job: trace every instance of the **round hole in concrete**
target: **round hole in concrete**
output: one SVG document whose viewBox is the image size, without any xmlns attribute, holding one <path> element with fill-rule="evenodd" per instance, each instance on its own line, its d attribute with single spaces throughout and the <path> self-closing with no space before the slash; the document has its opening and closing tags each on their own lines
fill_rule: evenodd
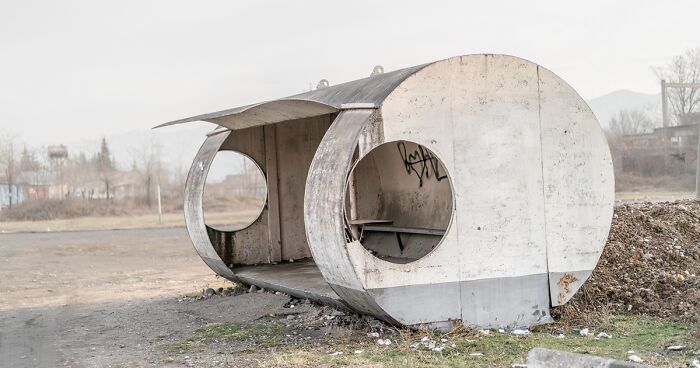
<svg viewBox="0 0 700 368">
<path fill-rule="evenodd" d="M 267 189 L 265 176 L 259 166 L 247 155 L 235 151 L 224 150 L 217 152 L 207 174 L 203 195 L 203 212 L 206 226 L 217 230 L 227 232 L 240 230 L 249 226 L 259 218 L 265 205 L 267 197 Z"/>
<path fill-rule="evenodd" d="M 358 240 L 372 254 L 381 259 L 396 263 L 408 263 L 424 257 L 439 245 L 450 224 L 454 202 L 451 181 L 444 165 L 435 153 L 423 146 L 409 141 L 396 141 L 382 144 L 373 149 L 358 161 L 353 168 L 348 178 L 345 205 L 346 234 L 349 241 Z"/>
</svg>

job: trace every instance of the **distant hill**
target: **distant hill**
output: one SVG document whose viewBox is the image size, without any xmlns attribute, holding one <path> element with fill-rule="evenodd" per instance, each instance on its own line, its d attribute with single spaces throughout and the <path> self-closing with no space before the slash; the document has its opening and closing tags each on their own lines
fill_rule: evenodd
<svg viewBox="0 0 700 368">
<path fill-rule="evenodd" d="M 661 123 L 661 101 L 660 94 L 648 94 L 624 90 L 618 90 L 587 101 L 589 105 L 597 117 L 602 127 L 607 128 L 611 119 L 622 109 L 639 109 L 645 111 L 652 120 L 656 122 L 660 127 Z"/>
</svg>

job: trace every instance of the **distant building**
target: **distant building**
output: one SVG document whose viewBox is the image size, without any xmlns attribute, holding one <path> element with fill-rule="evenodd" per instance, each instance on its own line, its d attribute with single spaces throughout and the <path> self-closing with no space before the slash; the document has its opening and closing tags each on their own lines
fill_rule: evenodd
<svg viewBox="0 0 700 368">
<path fill-rule="evenodd" d="M 658 128 L 651 133 L 628 135 L 622 137 L 622 145 L 621 160 L 623 172 L 641 172 L 649 174 L 665 174 L 661 170 L 668 170 L 669 162 L 675 167 L 685 167 L 689 170 L 693 169 L 697 158 L 698 142 L 698 125 L 697 121 L 689 124 Z"/>
</svg>

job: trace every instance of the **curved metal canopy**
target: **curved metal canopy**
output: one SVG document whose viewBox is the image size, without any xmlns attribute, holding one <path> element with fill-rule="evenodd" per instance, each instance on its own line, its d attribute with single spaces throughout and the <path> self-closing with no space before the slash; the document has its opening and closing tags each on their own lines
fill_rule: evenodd
<svg viewBox="0 0 700 368">
<path fill-rule="evenodd" d="M 162 124 L 156 128 L 196 121 L 204 121 L 213 123 L 233 130 L 297 119 L 333 113 L 342 109 L 342 105 L 359 103 L 366 104 L 380 105 L 388 95 L 392 91 L 407 78 L 429 64 L 423 64 L 345 83 L 278 99 L 229 109 L 191 117 Z"/>
</svg>

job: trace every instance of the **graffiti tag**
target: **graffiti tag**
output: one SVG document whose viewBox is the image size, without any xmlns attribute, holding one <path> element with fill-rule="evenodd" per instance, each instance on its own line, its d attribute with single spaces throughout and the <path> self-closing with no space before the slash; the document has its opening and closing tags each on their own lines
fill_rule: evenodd
<svg viewBox="0 0 700 368">
<path fill-rule="evenodd" d="M 448 177 L 445 175 L 441 175 L 438 159 L 429 151 L 419 144 L 418 148 L 411 153 L 408 153 L 405 143 L 401 141 L 396 144 L 402 159 L 407 173 L 410 174 L 415 174 L 419 180 L 419 186 L 422 187 L 424 179 L 428 179 L 433 175 L 438 182 Z"/>
</svg>

